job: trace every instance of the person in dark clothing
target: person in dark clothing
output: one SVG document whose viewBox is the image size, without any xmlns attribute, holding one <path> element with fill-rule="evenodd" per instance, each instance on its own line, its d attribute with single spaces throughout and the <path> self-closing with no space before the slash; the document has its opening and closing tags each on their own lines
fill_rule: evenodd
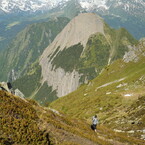
<svg viewBox="0 0 145 145">
<path fill-rule="evenodd" d="M 7 85 L 10 90 L 12 89 L 12 86 L 10 82 L 8 82 Z"/>
<path fill-rule="evenodd" d="M 92 118 L 92 123 L 91 127 L 96 133 L 96 129 L 98 122 L 98 120 L 97 115 L 94 115 Z"/>
</svg>

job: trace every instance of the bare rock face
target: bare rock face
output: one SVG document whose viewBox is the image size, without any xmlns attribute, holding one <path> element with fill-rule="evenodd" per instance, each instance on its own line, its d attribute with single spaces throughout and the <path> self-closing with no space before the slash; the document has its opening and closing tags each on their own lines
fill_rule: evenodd
<svg viewBox="0 0 145 145">
<path fill-rule="evenodd" d="M 1 90 L 4 90 L 8 92 L 12 92 L 11 91 L 9 87 L 7 82 L 0 82 L 0 86 Z"/>
<path fill-rule="evenodd" d="M 11 83 L 9 82 L 0 82 L 0 90 L 4 90 L 5 91 L 13 94 L 22 98 L 24 98 L 25 97 L 23 93 L 18 89 L 15 89 L 15 91 L 12 87 Z"/>
<path fill-rule="evenodd" d="M 138 60 L 139 59 L 137 53 L 136 55 L 136 50 L 139 49 L 134 46 L 132 47 L 133 46 L 129 46 L 129 50 L 130 48 L 129 52 L 126 52 L 123 58 L 124 62 L 128 63 L 128 62 L 132 61 L 137 62 Z"/>
<path fill-rule="evenodd" d="M 25 97 L 23 93 L 18 89 L 14 89 L 16 90 L 14 91 L 16 96 L 18 96 L 22 98 L 24 98 Z"/>
<path fill-rule="evenodd" d="M 145 56 L 145 38 L 144 38 L 140 40 L 138 45 L 136 46 L 128 46 L 130 50 L 127 52 L 125 54 L 123 58 L 124 62 L 128 63 L 128 62 L 132 61 L 137 62 L 140 58 L 141 55 Z"/>
<path fill-rule="evenodd" d="M 47 55 L 53 54 L 58 47 L 59 47 L 59 51 L 61 51 L 74 45 L 80 43 L 85 47 L 90 36 L 97 33 L 101 33 L 104 34 L 104 26 L 102 18 L 95 14 L 91 13 L 83 13 L 71 20 L 71 21 L 62 31 L 61 33 L 57 35 L 57 36 L 54 40 L 44 51 L 40 59 L 40 63 L 42 58 L 49 56 Z"/>
<path fill-rule="evenodd" d="M 75 91 L 80 84 L 79 81 L 81 75 L 76 71 L 75 70 L 72 72 L 66 72 L 61 68 L 55 69 L 57 70 L 52 69 L 52 67 L 51 63 L 45 63 L 45 65 L 47 68 L 48 69 L 44 72 L 42 73 L 45 75 L 45 80 L 43 77 L 43 82 L 47 81 L 48 85 L 53 87 L 53 90 L 56 90 L 58 98 L 59 97 L 64 96 L 73 91 Z M 43 73 L 45 73 L 46 71 L 46 74 Z"/>
<path fill-rule="evenodd" d="M 72 20 L 70 22 L 54 40 L 44 51 L 41 57 L 39 62 L 42 68 L 42 85 L 46 80 L 48 85 L 48 86 L 52 86 L 53 90 L 57 91 L 58 98 L 59 97 L 66 95 L 71 92 L 77 89 L 80 84 L 79 80 L 81 76 L 81 74 L 75 70 L 71 72 L 66 72 L 63 68 L 59 67 L 55 69 L 55 67 L 52 67 L 52 62 L 55 57 L 59 52 L 64 52 L 62 51 L 69 48 L 72 46 L 76 45 L 80 43 L 83 47 L 85 49 L 88 40 L 91 35 L 98 33 L 100 33 L 104 35 L 104 24 L 102 18 L 101 18 L 95 14 L 91 13 L 82 13 L 76 17 Z"/>
</svg>

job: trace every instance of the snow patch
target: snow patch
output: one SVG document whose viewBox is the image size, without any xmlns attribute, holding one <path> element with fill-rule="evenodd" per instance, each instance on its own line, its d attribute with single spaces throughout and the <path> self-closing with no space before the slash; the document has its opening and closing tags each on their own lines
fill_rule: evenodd
<svg viewBox="0 0 145 145">
<path fill-rule="evenodd" d="M 131 131 L 128 131 L 126 132 L 131 134 L 136 132 L 133 130 L 129 130 Z"/>
<path fill-rule="evenodd" d="M 81 7 L 87 10 L 90 10 L 94 8 L 96 9 L 97 8 L 103 8 L 107 10 L 109 9 L 109 8 L 106 3 L 107 3 L 107 0 L 80 0 L 80 3 Z"/>
<path fill-rule="evenodd" d="M 112 92 L 107 92 L 106 95 L 110 95 L 111 93 Z"/>
<path fill-rule="evenodd" d="M 134 95 L 132 94 L 126 94 L 123 96 L 128 97 L 130 97 Z"/>
<path fill-rule="evenodd" d="M 125 131 L 114 129 L 114 131 L 120 133 L 124 133 Z"/>
<path fill-rule="evenodd" d="M 116 86 L 116 88 L 120 88 L 128 85 L 126 84 L 128 83 L 124 83 L 122 84 L 118 84 L 120 85 Z"/>
</svg>

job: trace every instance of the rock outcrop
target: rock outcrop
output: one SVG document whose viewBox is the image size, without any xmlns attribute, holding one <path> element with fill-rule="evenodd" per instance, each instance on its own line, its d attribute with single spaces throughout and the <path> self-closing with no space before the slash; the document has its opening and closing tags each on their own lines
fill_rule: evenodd
<svg viewBox="0 0 145 145">
<path fill-rule="evenodd" d="M 102 18 L 101 18 L 95 14 L 91 13 L 84 13 L 79 15 L 72 20 L 71 21 L 54 40 L 45 50 L 40 58 L 40 64 L 42 68 L 42 75 L 43 79 L 42 82 L 43 84 L 46 80 L 48 84 L 48 86 L 52 86 L 53 90 L 57 90 L 57 94 L 59 98 L 60 97 L 66 95 L 71 92 L 77 89 L 80 84 L 79 80 L 80 80 L 81 75 L 78 71 L 74 69 L 70 72 L 66 72 L 63 68 L 59 67 L 60 68 L 55 68 L 52 66 L 52 62 L 55 56 L 61 52 L 62 52 L 67 49 L 68 49 L 72 46 L 79 44 L 83 45 L 83 50 L 84 50 L 89 39 L 91 35 L 98 33 L 100 33 L 104 35 L 104 24 Z"/>
<path fill-rule="evenodd" d="M 14 90 L 10 82 L 0 82 L 0 90 L 3 90 L 10 93 L 20 97 L 23 98 L 25 97 L 23 93 L 18 89 L 16 89 Z"/>
<path fill-rule="evenodd" d="M 9 83 L 4 82 L 0 82 L 0 89 L 8 92 L 12 93 L 12 87 L 10 83 L 8 82 Z"/>
<path fill-rule="evenodd" d="M 123 58 L 124 62 L 128 63 L 129 62 L 131 61 L 136 62 L 142 57 L 139 56 L 145 56 L 145 38 L 143 38 L 138 42 L 140 43 L 136 46 L 129 46 L 129 51 L 125 53 L 124 57 Z"/>
</svg>

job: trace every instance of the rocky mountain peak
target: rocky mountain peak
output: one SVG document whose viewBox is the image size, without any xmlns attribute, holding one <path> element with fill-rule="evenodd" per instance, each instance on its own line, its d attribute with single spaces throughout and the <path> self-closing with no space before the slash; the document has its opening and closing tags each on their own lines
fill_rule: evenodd
<svg viewBox="0 0 145 145">
<path fill-rule="evenodd" d="M 46 80 L 48 82 L 51 87 L 52 85 L 53 90 L 57 90 L 57 95 L 60 97 L 65 95 L 77 89 L 78 86 L 80 85 L 79 80 L 81 76 L 75 69 L 71 72 L 67 72 L 63 69 L 60 67 L 56 69 L 53 67 L 52 62 L 57 54 L 58 54 L 65 51 L 70 48 L 74 49 L 70 47 L 80 44 L 83 49 L 85 48 L 88 40 L 91 35 L 98 33 L 100 33 L 104 35 L 104 25 L 103 21 L 100 17 L 95 14 L 91 13 L 82 13 L 70 21 L 62 31 L 57 36 L 54 40 L 44 51 L 41 57 L 40 58 L 40 64 L 42 68 L 43 84 Z"/>
<path fill-rule="evenodd" d="M 59 51 L 60 49 L 61 51 L 65 48 L 69 48 L 69 47 L 77 44 L 80 43 L 85 47 L 88 40 L 90 36 L 96 33 L 100 33 L 104 34 L 104 30 L 103 19 L 97 15 L 92 13 L 82 13 L 80 14 L 70 21 L 70 22 L 55 39 L 52 43 L 45 51 L 42 56 L 43 58 L 46 54 L 48 56 L 49 54 L 53 52 L 59 47 Z"/>
</svg>

